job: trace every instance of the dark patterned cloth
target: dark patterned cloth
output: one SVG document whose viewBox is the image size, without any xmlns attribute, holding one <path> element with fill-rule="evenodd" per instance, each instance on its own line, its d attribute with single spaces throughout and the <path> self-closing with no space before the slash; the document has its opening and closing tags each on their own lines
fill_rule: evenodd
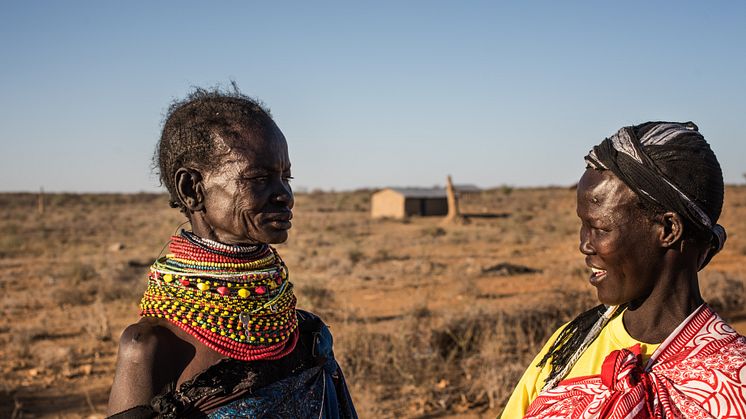
<svg viewBox="0 0 746 419">
<path fill-rule="evenodd" d="M 333 339 L 328 327 L 316 316 L 310 313 L 297 310 L 300 337 L 296 349 L 289 355 L 279 360 L 246 362 L 232 359 L 224 359 L 175 389 L 171 388 L 151 401 L 151 406 L 140 406 L 113 416 L 117 419 L 166 418 L 306 418 L 341 419 L 357 418 L 342 372 L 333 355 Z"/>
<path fill-rule="evenodd" d="M 214 411 L 208 415 L 209 418 L 222 419 L 243 417 L 260 418 L 325 418 L 330 419 L 353 418 L 357 417 L 339 367 L 333 358 L 328 358 L 324 365 L 312 368 L 263 388 L 248 396 L 244 397 Z"/>
</svg>

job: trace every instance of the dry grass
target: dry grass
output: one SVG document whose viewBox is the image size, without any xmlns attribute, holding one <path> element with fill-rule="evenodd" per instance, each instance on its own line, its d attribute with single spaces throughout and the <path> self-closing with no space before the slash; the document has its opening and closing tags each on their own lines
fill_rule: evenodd
<svg viewBox="0 0 746 419">
<path fill-rule="evenodd" d="M 573 305 L 559 307 L 546 305 L 516 312 L 471 310 L 465 313 L 451 313 L 444 318 L 436 318 L 427 310 L 412 312 L 395 333 L 378 331 L 375 324 L 366 324 L 344 340 L 339 351 L 343 354 L 340 361 L 345 367 L 351 382 L 363 382 L 379 391 L 378 398 L 384 402 L 374 416 L 388 414 L 396 417 L 496 409 L 503 405 L 523 370 L 542 345 L 548 331 L 554 330 L 584 307 Z M 569 295 L 569 301 L 579 302 L 585 299 Z"/>
<path fill-rule="evenodd" d="M 468 224 L 444 225 L 439 218 L 413 218 L 402 221 L 369 219 L 369 190 L 352 193 L 312 193 L 297 196 L 295 223 L 288 243 L 277 247 L 288 264 L 300 307 L 318 313 L 328 322 L 335 337 L 335 351 L 351 386 L 361 417 L 429 417 L 452 414 L 494 416 L 499 411 L 516 381 L 551 331 L 580 311 L 595 304 L 594 292 L 587 284 L 587 272 L 577 250 L 577 224 L 574 207 L 574 191 L 559 188 L 525 189 L 505 187 L 461 197 L 462 212 L 475 215 Z M 137 319 L 137 307 L 148 267 L 183 220 L 178 212 L 169 208 L 165 195 L 47 195 L 44 215 L 38 213 L 35 194 L 0 194 L 0 335 L 0 416 L 69 417 L 102 417 L 113 372 L 118 337 L 124 327 Z M 701 275 L 703 294 L 727 319 L 744 321 L 746 227 L 739 221 L 746 217 L 746 187 L 728 187 L 722 222 L 729 230 L 728 246 Z M 519 275 L 495 275 L 495 266 L 524 266 L 537 271 Z"/>
<path fill-rule="evenodd" d="M 746 281 L 738 277 L 732 277 L 725 273 L 718 271 L 705 272 L 700 282 L 703 296 L 710 306 L 718 312 L 724 315 L 741 314 L 740 312 L 746 305 Z"/>
</svg>

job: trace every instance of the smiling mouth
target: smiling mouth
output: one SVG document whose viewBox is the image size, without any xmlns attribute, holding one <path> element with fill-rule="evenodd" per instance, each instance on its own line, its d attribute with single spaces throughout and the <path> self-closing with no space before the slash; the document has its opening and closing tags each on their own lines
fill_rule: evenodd
<svg viewBox="0 0 746 419">
<path fill-rule="evenodd" d="M 607 271 L 599 268 L 591 267 L 591 274 L 589 280 L 592 285 L 596 285 L 600 283 L 606 275 Z"/>
</svg>

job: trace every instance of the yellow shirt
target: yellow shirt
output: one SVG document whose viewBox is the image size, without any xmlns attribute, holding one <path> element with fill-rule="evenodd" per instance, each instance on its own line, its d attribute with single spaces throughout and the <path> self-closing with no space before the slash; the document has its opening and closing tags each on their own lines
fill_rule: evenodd
<svg viewBox="0 0 746 419">
<path fill-rule="evenodd" d="M 603 362 L 607 355 L 617 349 L 628 348 L 640 343 L 643 361 L 647 361 L 659 345 L 640 342 L 632 338 L 625 329 L 621 314 L 611 320 L 581 356 L 565 378 L 565 379 L 600 374 Z M 567 325 L 563 325 L 551 337 L 531 363 L 514 390 L 503 411 L 501 418 L 506 419 L 522 418 L 531 402 L 538 396 L 551 369 L 550 361 L 542 369 L 536 366 L 546 353 L 561 331 Z"/>
</svg>

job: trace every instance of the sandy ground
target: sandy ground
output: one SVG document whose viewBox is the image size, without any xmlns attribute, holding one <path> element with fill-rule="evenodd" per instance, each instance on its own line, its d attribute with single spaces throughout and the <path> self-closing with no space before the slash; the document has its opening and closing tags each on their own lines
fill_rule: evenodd
<svg viewBox="0 0 746 419">
<path fill-rule="evenodd" d="M 369 192 L 298 195 L 293 229 L 289 242 L 277 247 L 287 263 L 302 307 L 324 315 L 335 336 L 337 358 L 354 361 L 359 350 L 357 336 L 366 331 L 395 335 L 424 314 L 434 329 L 467 312 L 516 312 L 537 306 L 593 304 L 595 294 L 587 282 L 588 273 L 577 249 L 578 223 L 574 214 L 574 191 L 567 189 L 503 189 L 462 197 L 463 212 L 478 215 L 465 224 L 444 224 L 440 217 L 416 217 L 404 221 L 372 220 L 369 216 Z M 103 417 L 112 378 L 119 335 L 125 326 L 137 320 L 137 305 L 148 267 L 183 220 L 178 211 L 168 208 L 164 195 L 46 195 L 43 213 L 39 212 L 37 196 L 29 194 L 0 194 L 0 232 L 0 310 L 0 417 L 29 418 Z M 505 384 L 489 399 L 475 390 L 456 388 L 442 401 L 427 399 L 457 382 L 457 378 L 434 374 L 392 391 L 352 368 L 348 377 L 362 417 L 432 417 L 475 418 L 496 416 L 512 384 Z M 730 231 L 727 249 L 700 275 L 704 296 L 725 308 L 725 313 L 741 333 L 746 332 L 746 311 L 743 306 L 746 271 L 746 187 L 728 187 L 722 223 Z M 502 275 L 489 269 L 503 263 L 535 269 L 535 273 Z M 481 365 L 478 369 L 499 370 L 503 365 Z M 509 377 L 514 377 L 524 367 L 516 366 Z"/>
</svg>

